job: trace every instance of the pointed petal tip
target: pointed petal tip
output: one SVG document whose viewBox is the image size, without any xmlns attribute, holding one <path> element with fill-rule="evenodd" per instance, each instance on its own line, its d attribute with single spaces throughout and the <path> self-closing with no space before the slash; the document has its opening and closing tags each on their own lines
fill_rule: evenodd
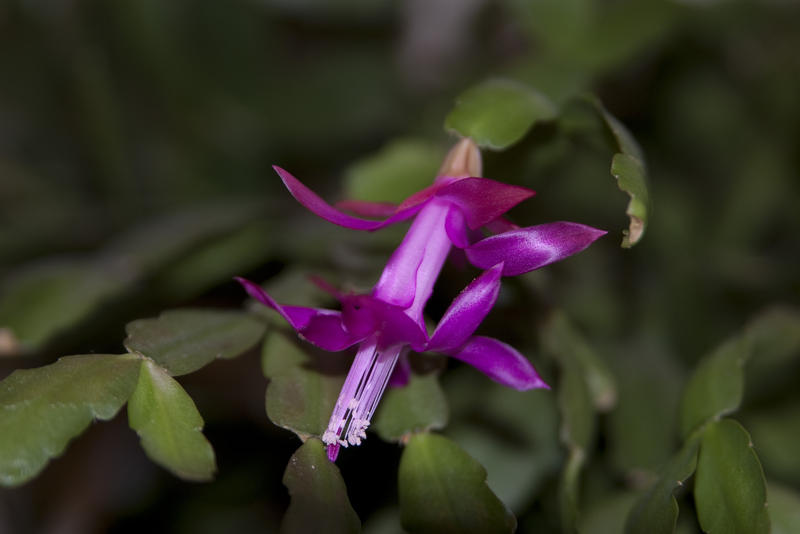
<svg viewBox="0 0 800 534">
<path fill-rule="evenodd" d="M 333 463 L 335 463 L 339 452 L 340 446 L 337 442 L 336 444 L 327 444 L 326 449 L 328 460 Z"/>
</svg>

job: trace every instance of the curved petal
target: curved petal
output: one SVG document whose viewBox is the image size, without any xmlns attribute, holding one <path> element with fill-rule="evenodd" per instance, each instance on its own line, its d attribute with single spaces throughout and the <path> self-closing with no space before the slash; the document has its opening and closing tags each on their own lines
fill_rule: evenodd
<svg viewBox="0 0 800 534">
<path fill-rule="evenodd" d="M 346 200 L 335 203 L 335 208 L 346 210 L 361 216 L 368 217 L 389 217 L 397 211 L 398 207 L 396 204 L 385 202 L 371 202 L 355 200 Z"/>
<path fill-rule="evenodd" d="M 454 181 L 442 187 L 436 192 L 436 196 L 452 202 L 460 207 L 470 228 L 474 230 L 496 219 L 519 203 L 533 196 L 536 192 L 523 187 L 511 185 L 485 178 L 469 177 Z"/>
<path fill-rule="evenodd" d="M 448 212 L 445 222 L 445 229 L 449 239 L 457 248 L 463 249 L 470 245 L 469 232 L 464 215 L 460 209 L 456 208 L 451 208 Z"/>
<path fill-rule="evenodd" d="M 525 390 L 537 388 L 549 389 L 548 385 L 541 379 L 531 363 L 521 354 L 512 347 L 496 339 L 480 336 L 473 336 L 460 350 L 448 352 L 447 354 L 471 365 L 495 381 L 506 386 L 519 390 Z"/>
<path fill-rule="evenodd" d="M 378 344 L 385 347 L 401 344 L 408 344 L 416 351 L 422 351 L 428 342 L 427 333 L 410 317 L 405 312 L 403 308 L 387 303 L 367 295 L 350 295 L 342 299 L 343 310 L 342 314 L 344 328 L 356 336 L 363 338 L 374 332 L 378 332 Z"/>
<path fill-rule="evenodd" d="M 555 222 L 510 231 L 485 238 L 465 249 L 469 262 L 480 268 L 487 268 L 504 261 L 503 275 L 508 276 L 522 274 L 560 260 L 583 250 L 607 232 L 584 225 L 570 222 Z"/>
<path fill-rule="evenodd" d="M 333 207 L 289 173 L 280 167 L 274 166 L 274 168 L 293 197 L 302 205 L 320 217 L 338 225 L 352 229 L 372 231 L 408 219 L 420 210 L 424 202 L 412 205 L 405 208 L 401 207 L 396 210 L 392 216 L 382 221 L 376 221 L 363 219 L 346 214 Z"/>
<path fill-rule="evenodd" d="M 258 284 L 240 277 L 234 278 L 243 286 L 249 295 L 266 306 L 278 312 L 298 333 L 303 338 L 322 349 L 334 352 L 342 350 L 364 339 L 365 336 L 357 336 L 345 329 L 341 312 L 323 309 L 292 306 L 283 306 L 274 301 Z"/>
<path fill-rule="evenodd" d="M 454 300 L 440 321 L 426 349 L 438 352 L 446 352 L 460 347 L 474 332 L 494 305 L 499 293 L 503 264 L 501 263 L 484 272 L 465 288 Z"/>
<path fill-rule="evenodd" d="M 411 377 L 411 365 L 408 356 L 408 347 L 405 350 L 401 351 L 396 365 L 390 377 L 388 385 L 391 388 L 397 388 L 407 386 Z"/>
</svg>

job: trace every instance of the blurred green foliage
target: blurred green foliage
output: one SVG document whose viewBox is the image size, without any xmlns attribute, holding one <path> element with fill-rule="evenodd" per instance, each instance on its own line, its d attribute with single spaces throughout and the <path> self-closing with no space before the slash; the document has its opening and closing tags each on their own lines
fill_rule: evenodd
<svg viewBox="0 0 800 534">
<path fill-rule="evenodd" d="M 231 275 L 265 279 L 301 270 L 321 274 L 348 290 L 370 288 L 403 229 L 367 235 L 328 226 L 292 202 L 269 166 L 280 164 L 332 201 L 348 195 L 395 202 L 414 189 L 404 176 L 427 171 L 452 140 L 442 126 L 458 95 L 486 78 L 512 77 L 536 89 L 560 107 L 559 119 L 538 124 L 506 151 L 485 153 L 484 175 L 537 189 L 537 196 L 510 214 L 519 225 L 570 219 L 606 229 L 613 235 L 564 263 L 504 283 L 499 302 L 481 329 L 499 333 L 532 359 L 556 392 L 511 393 L 461 367 L 441 375 L 449 413 L 447 436 L 488 469 L 487 486 L 516 514 L 520 532 L 562 532 L 565 522 L 583 532 L 619 532 L 634 504 L 650 487 L 670 506 L 677 483 L 657 482 L 664 466 L 684 480 L 680 432 L 700 421 L 679 419 L 680 397 L 701 357 L 739 332 L 760 310 L 777 303 L 790 306 L 749 328 L 754 357 L 745 364 L 738 419 L 750 433 L 768 482 L 767 496 L 774 529 L 792 532 L 800 487 L 800 465 L 793 451 L 800 437 L 798 322 L 800 203 L 800 63 L 800 7 L 795 2 L 654 0 L 327 2 L 320 0 L 43 2 L 8 0 L 0 5 L 0 378 L 17 368 L 48 364 L 67 353 L 123 352 L 124 324 L 178 305 L 236 307 L 244 300 Z M 276 531 L 289 502 L 280 478 L 299 442 L 267 420 L 256 352 L 235 360 L 214 362 L 181 380 L 202 415 L 219 464 L 216 481 L 199 486 L 175 480 L 147 461 L 124 424 L 94 426 L 36 480 L 0 495 L 0 532 L 39 532 L 55 524 L 75 532 L 132 532 L 147 528 L 171 532 Z M 397 469 L 402 449 L 373 437 L 338 461 L 350 501 L 363 524 L 397 529 Z M 649 227 L 640 245 L 620 250 L 616 237 L 627 227 L 627 196 L 614 188 L 609 175 L 613 153 L 626 151 L 603 121 L 574 102 L 588 90 L 635 135 L 645 154 L 649 181 Z M 301 354 L 293 367 L 267 371 L 271 344 L 289 341 L 270 334 L 262 355 L 270 388 L 295 388 L 336 375 L 310 375 Z M 448 265 L 430 305 L 434 318 L 474 274 Z M 568 361 L 553 357 L 553 308 L 570 318 Z M 700 532 L 689 492 L 676 491 L 678 532 Z M 99 411 L 89 402 L 74 406 L 76 427 L 113 416 L 120 403 Z M 283 301 L 302 305 L 310 284 L 280 276 Z M 285 473 L 288 489 L 315 499 L 300 467 Z M 597 378 L 613 381 L 617 402 L 598 408 Z M 565 436 L 560 408 L 587 432 Z M 560 387 L 583 390 L 584 402 L 570 408 Z M 602 374 L 586 372 L 586 346 L 601 365 Z M 430 434 L 421 436 L 417 451 L 439 445 Z M 297 453 L 321 460 L 311 440 Z M 369 183 L 389 173 L 390 192 Z M 381 153 L 396 162 L 387 169 L 376 163 Z M 304 519 L 293 499 L 292 522 Z M 325 480 L 340 486 L 339 474 L 330 472 Z M 125 397 L 136 383 L 128 376 Z"/>
</svg>

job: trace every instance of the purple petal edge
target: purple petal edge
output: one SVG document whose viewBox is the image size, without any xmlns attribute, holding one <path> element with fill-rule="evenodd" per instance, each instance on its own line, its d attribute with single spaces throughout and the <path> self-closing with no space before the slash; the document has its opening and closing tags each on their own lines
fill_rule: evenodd
<svg viewBox="0 0 800 534">
<path fill-rule="evenodd" d="M 401 207 L 390 217 L 382 221 L 378 221 L 363 219 L 346 214 L 338 210 L 329 204 L 287 171 L 277 166 L 272 167 L 281 178 L 284 184 L 295 199 L 310 211 L 322 218 L 337 225 L 352 229 L 370 231 L 376 230 L 407 219 L 419 211 L 424 203 L 415 204 L 405 208 Z"/>
<path fill-rule="evenodd" d="M 482 336 L 473 336 L 459 350 L 446 353 L 449 355 L 473 366 L 494 381 L 506 386 L 522 391 L 536 388 L 551 389 L 540 377 L 530 361 L 512 347 L 496 339 Z"/>
<path fill-rule="evenodd" d="M 335 352 L 343 350 L 362 340 L 366 336 L 359 336 L 347 331 L 344 326 L 341 312 L 332 310 L 292 306 L 283 306 L 274 301 L 258 284 L 240 277 L 234 278 L 243 286 L 249 295 L 266 306 L 278 312 L 298 333 L 302 338 L 327 351 Z"/>
<path fill-rule="evenodd" d="M 475 177 L 468 177 L 456 180 L 442 187 L 436 192 L 436 196 L 452 202 L 460 207 L 465 217 L 469 228 L 475 230 L 498 218 L 517 204 L 533 196 L 535 192 L 526 188 L 507 184 L 490 179 Z"/>
<path fill-rule="evenodd" d="M 495 304 L 500 288 L 500 283 L 503 267 L 501 263 L 484 272 L 474 280 L 454 299 L 437 326 L 426 349 L 438 352 L 445 352 L 456 349 L 465 343 L 474 332 Z"/>
<path fill-rule="evenodd" d="M 569 222 L 554 222 L 506 232 L 485 238 L 465 249 L 469 262 L 480 268 L 487 268 L 504 261 L 503 276 L 512 276 L 528 272 L 558 261 L 581 251 L 608 232 L 577 223 Z"/>
</svg>

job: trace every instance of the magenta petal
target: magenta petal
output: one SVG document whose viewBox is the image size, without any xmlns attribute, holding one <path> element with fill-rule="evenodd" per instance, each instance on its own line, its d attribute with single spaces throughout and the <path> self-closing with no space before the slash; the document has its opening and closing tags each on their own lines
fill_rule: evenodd
<svg viewBox="0 0 800 534">
<path fill-rule="evenodd" d="M 452 202 L 460 207 L 470 228 L 474 230 L 496 219 L 517 204 L 533 196 L 535 192 L 523 187 L 515 186 L 484 178 L 470 177 L 457 180 L 439 189 L 435 196 Z"/>
<path fill-rule="evenodd" d="M 498 264 L 480 275 L 461 292 L 454 300 L 440 321 L 426 349 L 438 352 L 447 352 L 461 346 L 474 332 L 494 305 L 500 290 L 500 281 L 503 268 L 503 264 Z"/>
<path fill-rule="evenodd" d="M 336 203 L 335 208 L 346 210 L 361 216 L 368 217 L 390 217 L 396 213 L 398 206 L 392 203 L 384 202 L 371 202 L 355 200 L 347 200 Z"/>
<path fill-rule="evenodd" d="M 344 328 L 342 314 L 337 311 L 313 308 L 279 305 L 257 284 L 244 278 L 236 277 L 235 279 L 245 288 L 249 295 L 266 306 L 275 310 L 295 329 L 302 338 L 323 349 L 334 352 L 342 350 L 362 340 L 365 336 L 360 337 L 352 334 Z"/>
<path fill-rule="evenodd" d="M 560 260 L 583 250 L 607 232 L 581 224 L 569 222 L 554 222 L 510 231 L 485 238 L 465 249 L 469 262 L 480 268 L 487 268 L 504 261 L 503 275 L 510 276 L 522 274 Z"/>
<path fill-rule="evenodd" d="M 448 352 L 449 355 L 473 366 L 493 380 L 501 384 L 519 390 L 526 390 L 536 388 L 544 388 L 549 389 L 548 385 L 541 379 L 531 363 L 521 354 L 512 347 L 496 339 L 480 336 L 474 336 L 458 351 Z"/>
<path fill-rule="evenodd" d="M 460 209 L 456 208 L 451 208 L 448 212 L 445 222 L 445 229 L 449 239 L 455 246 L 461 249 L 468 247 L 470 245 L 469 232 L 464 215 Z"/>
<path fill-rule="evenodd" d="M 276 171 L 293 197 L 302 205 L 320 217 L 341 226 L 353 229 L 372 231 L 407 219 L 420 210 L 423 204 L 416 204 L 405 209 L 400 209 L 387 219 L 382 221 L 373 221 L 347 215 L 333 207 L 289 173 L 280 167 L 273 166 Z"/>
<path fill-rule="evenodd" d="M 408 349 L 400 353 L 397 363 L 390 377 L 388 385 L 389 387 L 394 388 L 405 387 L 410 382 L 411 374 L 411 365 L 408 356 Z"/>
<path fill-rule="evenodd" d="M 428 342 L 427 335 L 415 321 L 405 313 L 404 309 L 366 295 L 353 295 L 343 298 L 343 323 L 346 330 L 355 336 L 365 337 L 373 332 L 378 332 L 378 342 L 383 347 L 388 347 L 400 344 L 410 345 L 415 351 L 422 351 Z"/>
</svg>

